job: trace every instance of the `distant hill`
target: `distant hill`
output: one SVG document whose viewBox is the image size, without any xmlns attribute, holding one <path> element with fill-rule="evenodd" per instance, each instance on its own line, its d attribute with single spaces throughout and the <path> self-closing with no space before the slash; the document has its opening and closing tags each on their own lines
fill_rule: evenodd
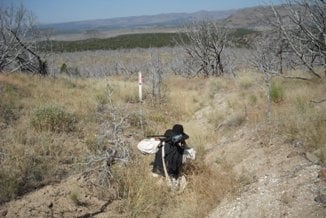
<svg viewBox="0 0 326 218">
<path fill-rule="evenodd" d="M 72 22 L 40 25 L 41 29 L 48 30 L 53 30 L 53 35 L 52 39 L 57 40 L 67 40 L 65 41 L 79 40 L 93 38 L 108 38 L 126 34 L 147 33 L 175 33 L 179 27 L 191 22 L 204 19 L 217 21 L 226 23 L 228 27 L 236 29 L 249 29 L 261 31 L 270 28 L 270 20 L 274 20 L 274 14 L 272 8 L 268 6 L 257 6 L 259 7 L 245 8 L 236 10 L 218 11 L 200 11 L 193 13 L 170 13 L 154 15 L 138 16 L 93 20 L 89 20 Z M 286 15 L 286 11 L 284 7 L 280 6 L 275 6 L 282 16 Z"/>
<path fill-rule="evenodd" d="M 105 19 L 80 21 L 63 23 L 40 25 L 41 29 L 52 29 L 59 33 L 81 33 L 92 30 L 101 31 L 108 31 L 128 29 L 141 29 L 162 28 L 166 28 L 177 27 L 184 24 L 197 20 L 205 19 L 214 20 L 222 20 L 226 18 L 235 13 L 235 10 L 230 10 L 226 11 L 200 11 L 193 13 L 171 13 L 155 15 L 125 17 Z"/>
<path fill-rule="evenodd" d="M 270 22 L 274 20 L 275 19 L 273 9 L 269 6 L 260 6 L 258 7 L 246 8 L 238 10 L 234 13 L 233 13 L 227 18 L 224 20 L 226 21 L 228 26 L 232 28 L 242 28 L 258 30 L 265 30 L 265 29 L 270 27 Z M 285 16 L 287 12 L 285 8 L 284 7 L 280 5 L 281 6 L 275 6 L 275 8 L 281 16 Z"/>
</svg>

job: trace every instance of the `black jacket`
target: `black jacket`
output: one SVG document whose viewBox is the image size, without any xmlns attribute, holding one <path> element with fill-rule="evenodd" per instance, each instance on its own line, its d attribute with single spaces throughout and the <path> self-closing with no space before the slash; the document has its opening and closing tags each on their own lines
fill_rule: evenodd
<svg viewBox="0 0 326 218">
<path fill-rule="evenodd" d="M 163 165 L 162 160 L 162 149 L 164 148 L 165 155 L 164 158 L 168 174 L 173 177 L 178 177 L 180 169 L 182 165 L 182 156 L 184 151 L 184 147 L 182 146 L 182 142 L 177 143 L 173 143 L 170 141 L 164 143 L 166 144 L 163 146 L 156 152 L 154 161 L 153 166 L 153 172 L 158 173 L 162 175 L 164 175 Z"/>
</svg>

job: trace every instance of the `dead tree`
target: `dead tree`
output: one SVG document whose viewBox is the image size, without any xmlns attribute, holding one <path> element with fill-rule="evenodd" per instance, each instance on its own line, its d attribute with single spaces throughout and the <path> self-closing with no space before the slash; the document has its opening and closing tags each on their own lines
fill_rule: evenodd
<svg viewBox="0 0 326 218">
<path fill-rule="evenodd" d="M 206 77 L 211 75 L 216 76 L 220 76 L 224 74 L 225 70 L 222 58 L 222 54 L 226 46 L 227 38 L 227 31 L 224 27 L 213 22 L 207 21 L 202 21 L 193 24 L 187 27 L 185 32 L 180 34 L 180 36 L 177 42 L 184 50 L 192 65 L 195 69 L 195 75 L 202 74 Z"/>
<path fill-rule="evenodd" d="M 0 6 L 0 72 L 5 70 L 8 71 L 13 71 L 17 70 L 35 72 L 43 75 L 47 75 L 47 63 L 37 53 L 35 49 L 35 42 L 33 42 L 35 30 L 34 22 L 34 18 L 32 14 L 25 9 L 23 5 L 16 7 L 12 5 L 8 7 Z"/>
<path fill-rule="evenodd" d="M 155 54 L 155 56 L 152 52 L 151 57 L 151 59 L 149 63 L 148 69 L 149 77 L 149 82 L 151 91 L 152 103 L 154 105 L 161 102 L 163 100 L 164 96 L 163 89 L 162 91 L 163 83 L 163 65 L 160 58 L 159 54 Z"/>
<path fill-rule="evenodd" d="M 310 74 L 318 78 L 322 78 L 316 71 L 315 66 L 323 66 L 325 74 L 326 76 L 326 2 L 322 0 L 286 0 L 284 6 L 288 12 L 288 16 L 285 17 L 280 15 L 276 8 L 272 7 L 276 18 L 276 24 L 280 29 L 287 43 L 293 52 L 304 66 L 309 70 Z"/>
<path fill-rule="evenodd" d="M 269 92 L 271 87 L 271 81 L 273 77 L 279 75 L 279 62 L 278 57 L 277 50 L 274 49 L 274 41 L 268 38 L 271 36 L 267 33 L 260 36 L 261 37 L 257 37 L 253 47 L 254 47 L 252 55 L 251 63 L 258 71 L 264 75 L 264 86 L 266 97 L 266 112 L 267 120 L 270 121 L 271 111 L 271 101 Z"/>
</svg>

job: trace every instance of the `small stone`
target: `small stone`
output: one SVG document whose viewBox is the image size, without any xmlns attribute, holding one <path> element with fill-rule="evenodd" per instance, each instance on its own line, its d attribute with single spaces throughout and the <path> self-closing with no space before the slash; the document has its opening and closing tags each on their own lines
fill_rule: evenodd
<svg viewBox="0 0 326 218">
<path fill-rule="evenodd" d="M 293 141 L 294 146 L 297 147 L 302 147 L 303 145 L 303 141 L 297 139 Z"/>
<path fill-rule="evenodd" d="M 296 156 L 301 156 L 306 154 L 303 152 L 297 151 L 293 151 L 291 152 L 287 155 L 287 158 L 292 158 Z"/>
<path fill-rule="evenodd" d="M 320 194 L 322 195 L 318 195 L 314 200 L 319 203 L 324 204 L 326 207 L 326 195 L 324 194 Z"/>
<path fill-rule="evenodd" d="M 49 207 L 47 208 L 52 208 L 53 206 L 53 202 L 49 202 L 47 206 Z"/>
</svg>

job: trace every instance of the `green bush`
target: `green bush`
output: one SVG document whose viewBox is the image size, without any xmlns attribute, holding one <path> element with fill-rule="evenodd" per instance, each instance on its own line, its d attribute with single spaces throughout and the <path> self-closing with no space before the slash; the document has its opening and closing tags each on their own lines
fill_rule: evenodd
<svg viewBox="0 0 326 218">
<path fill-rule="evenodd" d="M 38 131 L 42 131 L 63 132 L 69 132 L 74 131 L 75 127 L 76 119 L 76 117 L 72 114 L 59 107 L 55 106 L 51 106 L 42 108 L 36 110 L 32 116 L 31 125 Z"/>
<path fill-rule="evenodd" d="M 96 95 L 96 100 L 98 103 L 98 104 L 102 106 L 103 105 L 107 104 L 109 101 L 108 102 L 108 97 L 106 93 L 102 92 L 104 93 L 100 93 Z"/>
<path fill-rule="evenodd" d="M 63 63 L 60 68 L 60 73 L 67 73 L 68 69 L 68 67 L 66 63 Z"/>
<path fill-rule="evenodd" d="M 284 95 L 284 90 L 282 86 L 275 83 L 272 83 L 270 87 L 269 94 L 272 101 L 276 103 L 283 101 Z"/>
</svg>

